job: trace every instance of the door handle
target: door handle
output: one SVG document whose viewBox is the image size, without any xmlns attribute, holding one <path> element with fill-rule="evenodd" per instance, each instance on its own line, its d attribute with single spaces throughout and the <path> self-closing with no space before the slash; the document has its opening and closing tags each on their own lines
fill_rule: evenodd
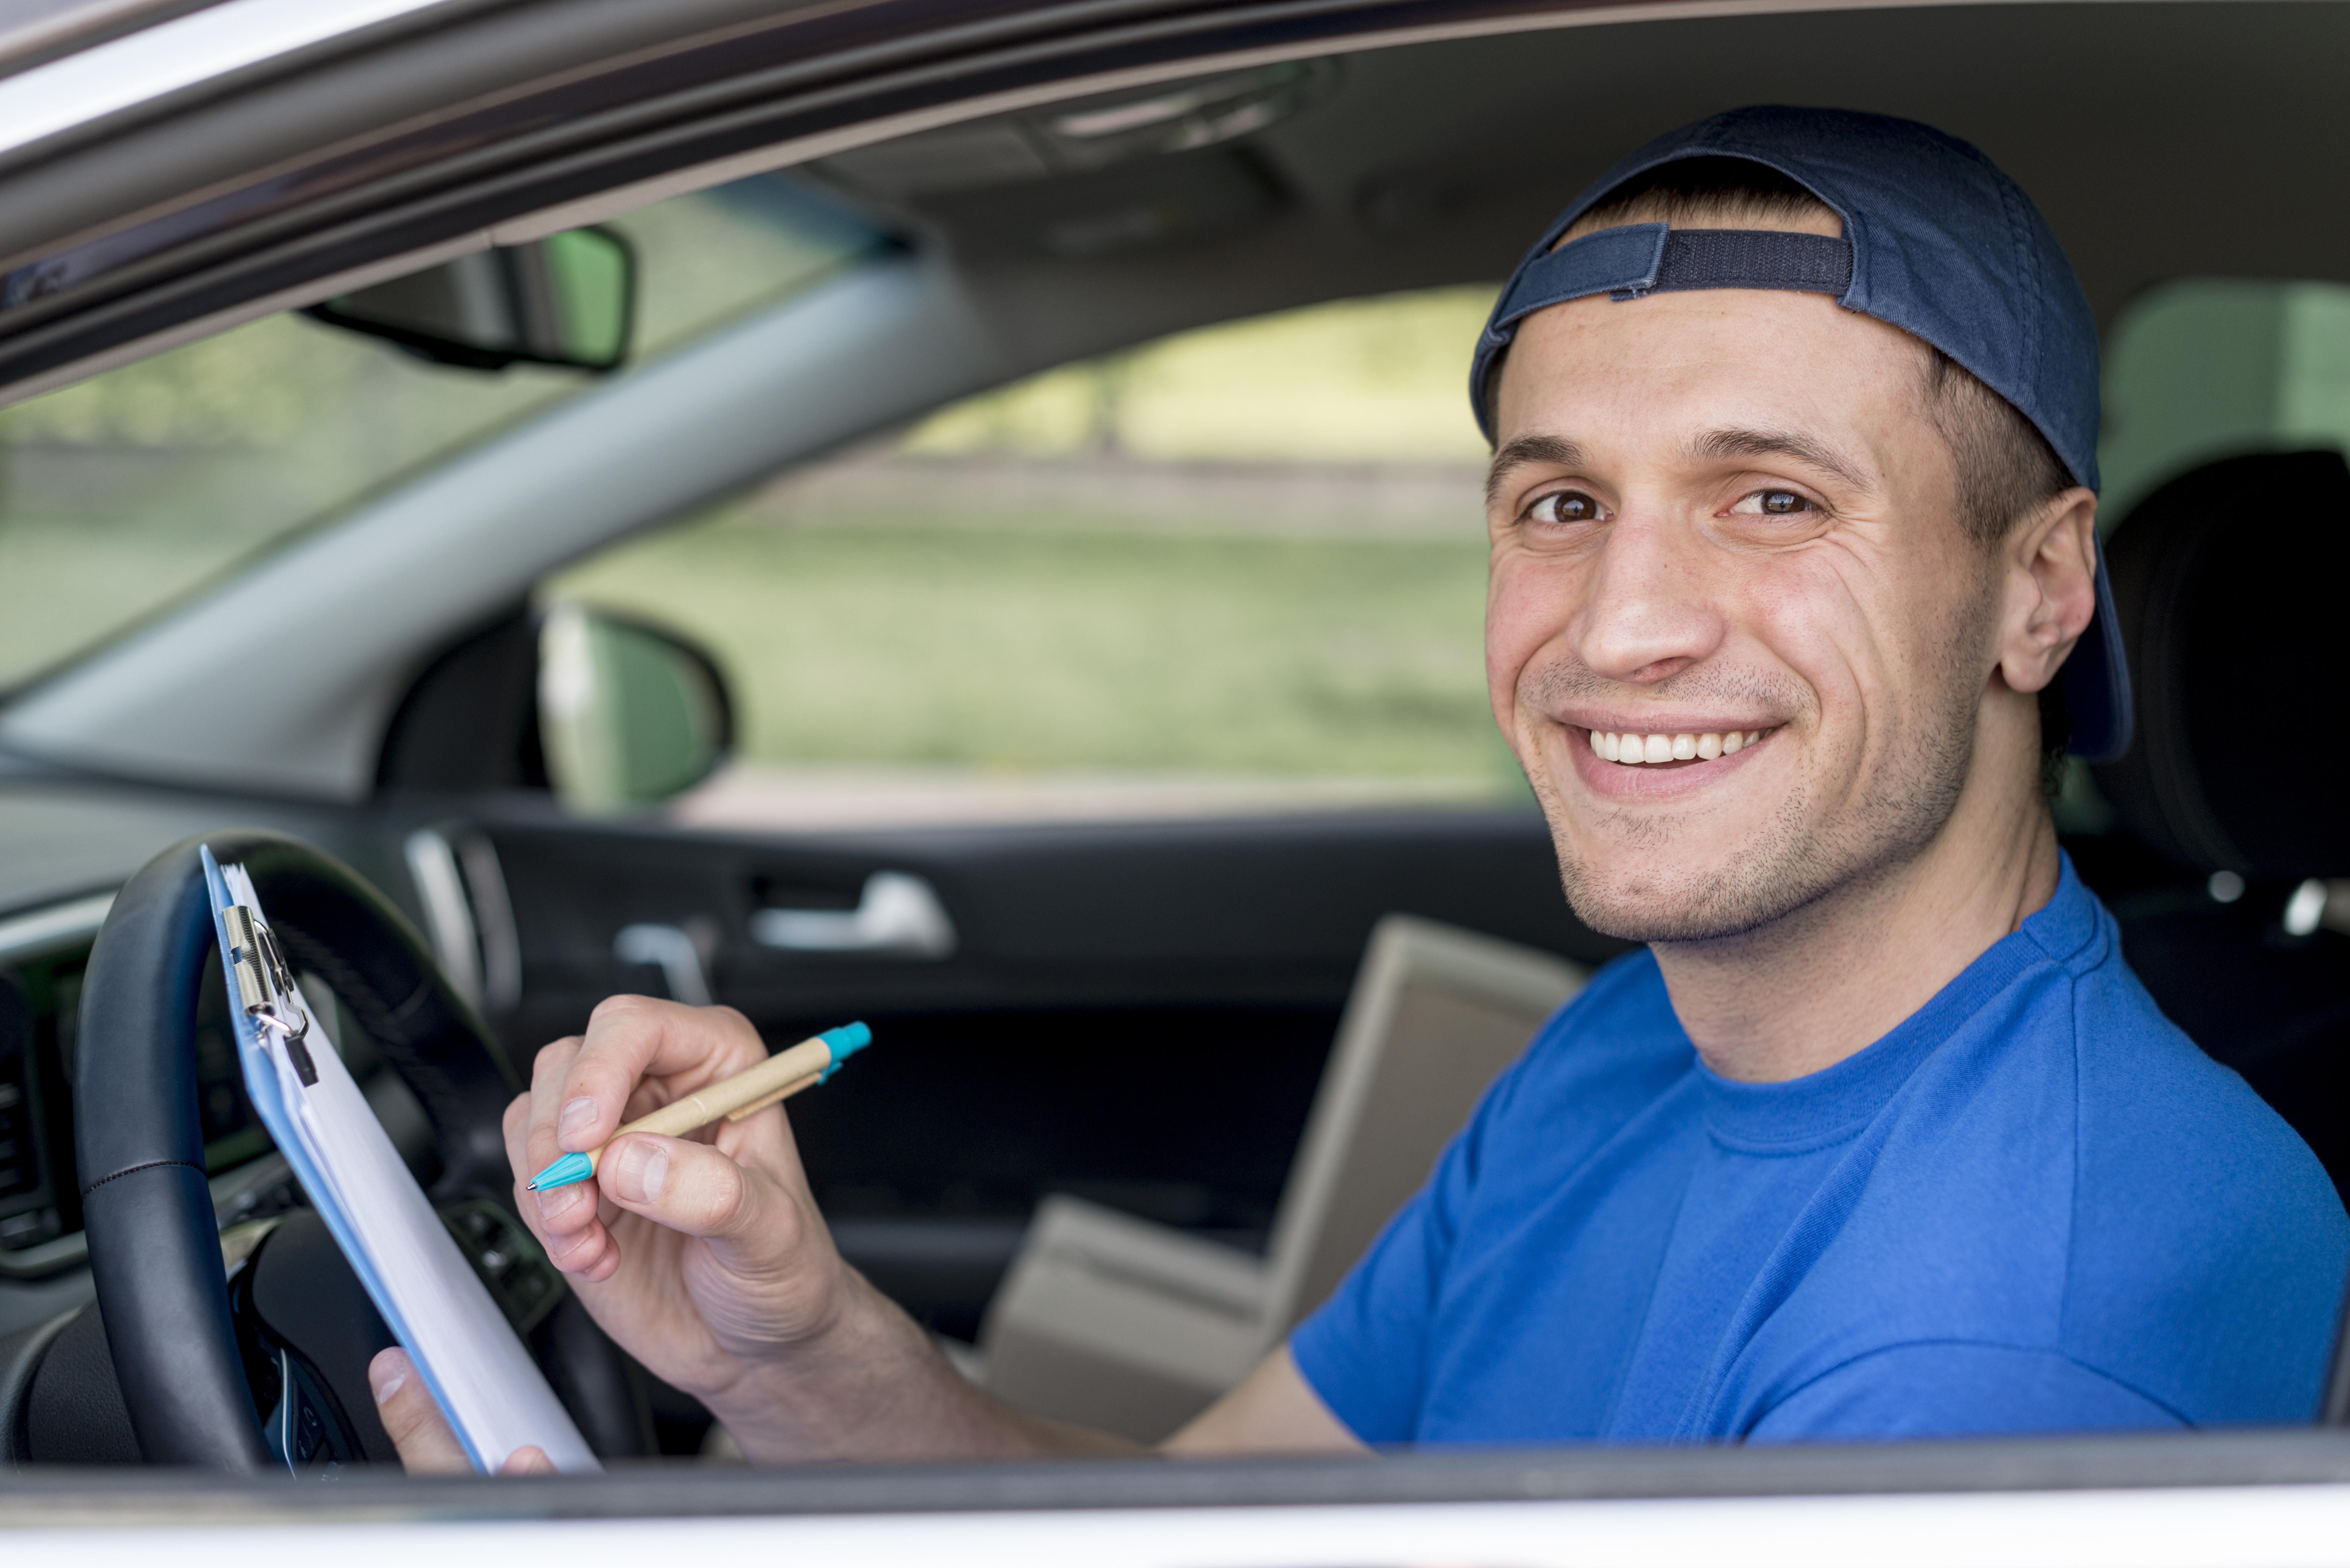
<svg viewBox="0 0 2350 1568">
<path fill-rule="evenodd" d="M 689 931 L 678 926 L 640 922 L 623 928 L 615 938 L 615 956 L 623 963 L 660 967 L 671 999 L 690 1006 L 702 1007 L 712 1005 L 713 998 L 699 947 Z"/>
<path fill-rule="evenodd" d="M 875 954 L 933 960 L 948 958 L 958 946 L 955 929 L 931 885 L 923 877 L 906 872 L 879 871 L 868 877 L 856 909 L 847 911 L 762 909 L 751 916 L 750 935 L 763 946 L 793 952 Z"/>
</svg>

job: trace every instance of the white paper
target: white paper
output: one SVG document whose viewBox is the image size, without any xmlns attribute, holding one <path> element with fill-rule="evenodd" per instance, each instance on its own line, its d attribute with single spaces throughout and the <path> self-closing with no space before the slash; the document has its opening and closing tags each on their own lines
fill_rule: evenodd
<svg viewBox="0 0 2350 1568">
<path fill-rule="evenodd" d="M 313 1024 L 305 1042 L 318 1080 L 306 1087 L 276 1033 L 231 1006 L 250 1096 L 258 1113 L 396 1337 L 402 1344 L 477 1469 L 494 1474 L 516 1448 L 536 1444 L 564 1472 L 593 1472 L 601 1468 L 494 1299 L 431 1206 L 320 1026 Z M 221 912 L 231 902 L 247 905 L 265 926 L 268 920 L 241 865 L 218 867 L 212 893 L 224 964 L 230 946 Z M 296 992 L 306 1015 L 317 1014 Z M 232 973 L 227 994 L 239 994 Z"/>
</svg>

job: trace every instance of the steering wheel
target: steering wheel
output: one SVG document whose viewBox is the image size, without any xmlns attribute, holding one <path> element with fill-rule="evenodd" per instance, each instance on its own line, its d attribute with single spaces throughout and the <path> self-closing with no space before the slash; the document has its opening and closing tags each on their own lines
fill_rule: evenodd
<svg viewBox="0 0 2350 1568">
<path fill-rule="evenodd" d="M 421 1102 L 436 1137 L 444 1171 L 432 1194 L 437 1201 L 484 1197 L 511 1209 L 512 1187 L 500 1125 L 504 1107 L 520 1087 L 513 1066 L 405 918 L 365 879 L 325 853 L 282 835 L 241 830 L 191 838 L 157 856 L 120 891 L 100 931 L 86 973 L 73 1078 L 77 1155 L 93 1277 L 113 1367 L 141 1454 L 148 1462 L 252 1471 L 272 1466 L 232 1317 L 216 1220 L 206 1180 L 197 1106 L 195 1031 L 198 989 L 218 957 L 199 846 L 208 843 L 222 863 L 243 862 L 293 967 L 321 975 Z M 320 1287 L 350 1294 L 351 1284 L 317 1272 L 348 1268 L 331 1245 L 288 1248 L 288 1267 L 310 1270 Z M 345 1407 L 373 1408 L 365 1386 L 333 1390 Z M 566 1335 L 566 1355 L 577 1353 L 577 1334 Z"/>
</svg>

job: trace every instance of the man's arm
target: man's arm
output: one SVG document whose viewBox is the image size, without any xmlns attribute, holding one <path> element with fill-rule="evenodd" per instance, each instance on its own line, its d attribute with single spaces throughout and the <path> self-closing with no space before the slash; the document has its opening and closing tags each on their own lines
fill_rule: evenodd
<svg viewBox="0 0 2350 1568">
<path fill-rule="evenodd" d="M 1364 1453 L 1368 1449 L 1332 1412 L 1306 1381 L 1285 1343 L 1270 1355 L 1239 1385 L 1159 1446 L 1159 1451 L 1172 1457 L 1205 1457 L 1242 1453 Z"/>
</svg>

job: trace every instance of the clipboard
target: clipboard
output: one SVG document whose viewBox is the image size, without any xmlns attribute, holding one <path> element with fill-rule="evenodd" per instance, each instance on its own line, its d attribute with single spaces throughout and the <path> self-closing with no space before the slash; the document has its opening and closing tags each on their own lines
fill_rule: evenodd
<svg viewBox="0 0 2350 1568">
<path fill-rule="evenodd" d="M 602 1468 L 390 1140 L 285 962 L 243 865 L 221 866 L 207 846 L 202 855 L 243 1075 L 251 1103 L 379 1312 L 410 1357 L 477 1471 L 494 1474 L 515 1449 L 535 1444 L 565 1473 L 597 1472 Z"/>
</svg>

